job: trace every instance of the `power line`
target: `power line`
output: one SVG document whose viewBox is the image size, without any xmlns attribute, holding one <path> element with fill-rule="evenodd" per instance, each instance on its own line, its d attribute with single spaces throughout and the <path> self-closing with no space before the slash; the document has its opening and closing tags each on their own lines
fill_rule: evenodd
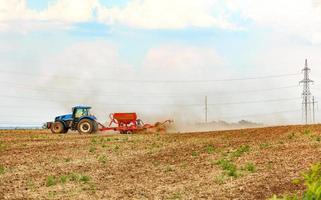
<svg viewBox="0 0 321 200">
<path fill-rule="evenodd" d="M 274 75 L 262 76 L 258 76 L 239 78 L 233 78 L 219 79 L 199 80 L 137 80 L 131 79 L 133 80 L 125 79 L 104 78 L 96 78 L 95 76 L 95 81 L 106 81 L 111 82 L 142 83 L 193 83 L 203 83 L 218 82 L 239 81 L 255 80 L 266 79 L 271 79 L 278 78 L 296 76 L 300 74 L 298 73 L 293 73 L 291 74 L 282 74 Z M 18 75 L 17 74 L 25 76 L 30 76 L 34 77 L 36 76 L 56 78 L 66 79 L 87 80 L 87 79 L 71 76 L 64 76 L 58 75 L 60 76 L 52 75 L 40 74 L 32 73 L 12 72 L 1 70 L 0 71 L 1 73 Z"/>
<path fill-rule="evenodd" d="M 231 105 L 240 104 L 245 104 L 260 103 L 275 102 L 288 101 L 297 100 L 301 98 L 285 98 L 283 99 L 273 99 L 263 100 L 251 101 L 231 102 L 222 103 L 208 104 L 210 106 Z M 203 106 L 203 104 L 157 104 L 134 104 L 130 103 L 124 104 L 108 104 L 101 102 L 96 102 L 96 104 L 99 104 L 107 106 L 178 106 L 176 107 L 183 106 L 181 107 L 190 106 Z M 53 100 L 51 99 L 34 98 L 17 96 L 5 95 L 0 95 L 0 97 L 9 98 L 21 99 L 26 100 L 26 99 L 36 101 L 55 102 L 61 102 L 70 103 L 74 103 L 74 101 Z"/>
<path fill-rule="evenodd" d="M 87 90 L 77 89 L 77 91 L 73 90 L 66 90 L 65 88 L 47 87 L 40 87 L 36 88 L 32 85 L 21 84 L 17 83 L 2 81 L 0 81 L 0 83 L 7 84 L 14 87 L 29 90 L 41 92 L 48 92 L 68 94 L 82 94 L 86 93 L 88 94 L 92 94 L 92 92 Z M 136 94 L 124 93 L 106 93 L 103 91 L 99 91 L 99 93 L 94 95 L 97 96 L 103 96 L 110 97 L 114 96 L 115 97 L 120 96 L 141 97 L 182 97 L 194 95 L 200 96 L 204 96 L 206 94 L 190 94 L 192 93 L 186 94 L 168 94 L 148 93 Z M 289 85 L 291 86 L 276 87 L 260 89 L 246 90 L 237 90 L 223 93 L 221 92 L 217 92 L 219 93 L 214 95 L 216 96 L 229 94 L 242 93 L 254 93 L 271 91 L 287 89 L 294 88 L 296 88 L 300 85 Z M 208 94 L 208 96 L 213 96 L 209 94 Z"/>
</svg>

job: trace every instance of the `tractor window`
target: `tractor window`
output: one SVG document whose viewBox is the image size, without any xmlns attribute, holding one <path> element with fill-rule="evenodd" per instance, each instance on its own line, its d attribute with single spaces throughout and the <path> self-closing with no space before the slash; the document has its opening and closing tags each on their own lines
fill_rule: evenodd
<svg viewBox="0 0 321 200">
<path fill-rule="evenodd" d="M 88 109 L 77 109 L 75 114 L 75 118 L 79 118 L 83 116 L 89 116 L 89 114 L 90 114 Z"/>
</svg>

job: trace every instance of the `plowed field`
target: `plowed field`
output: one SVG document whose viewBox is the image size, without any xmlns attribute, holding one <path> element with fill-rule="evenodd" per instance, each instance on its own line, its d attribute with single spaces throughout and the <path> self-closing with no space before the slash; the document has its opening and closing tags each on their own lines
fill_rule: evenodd
<svg viewBox="0 0 321 200">
<path fill-rule="evenodd" d="M 200 133 L 165 134 L 125 135 L 102 133 L 95 135 L 81 135 L 74 133 L 63 135 L 54 135 L 46 131 L 0 131 L 0 199 L 257 199 L 266 199 L 275 194 L 297 193 L 303 190 L 303 186 L 294 184 L 293 180 L 301 176 L 301 172 L 305 171 L 310 165 L 321 161 L 321 126 L 289 126 Z"/>
</svg>

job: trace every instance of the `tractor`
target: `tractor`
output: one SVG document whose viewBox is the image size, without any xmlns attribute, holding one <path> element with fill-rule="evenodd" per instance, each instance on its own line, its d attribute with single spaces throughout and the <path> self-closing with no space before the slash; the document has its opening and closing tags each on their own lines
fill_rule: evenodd
<svg viewBox="0 0 321 200">
<path fill-rule="evenodd" d="M 80 133 L 85 134 L 89 134 L 94 133 L 98 131 L 98 127 L 97 118 L 93 115 L 90 114 L 90 111 L 91 107 L 87 106 L 76 106 L 72 108 L 72 112 L 73 113 L 60 116 L 57 116 L 54 121 L 55 122 L 47 122 L 46 124 L 46 128 L 51 129 L 52 133 L 66 133 L 69 131 L 67 130 L 77 131 Z"/>
</svg>

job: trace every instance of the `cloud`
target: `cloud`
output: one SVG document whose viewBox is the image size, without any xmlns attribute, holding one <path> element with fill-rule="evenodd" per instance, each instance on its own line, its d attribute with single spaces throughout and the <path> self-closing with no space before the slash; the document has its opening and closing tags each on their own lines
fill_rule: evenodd
<svg viewBox="0 0 321 200">
<path fill-rule="evenodd" d="M 280 1 L 276 0 L 265 1 L 249 0 L 224 1 L 220 0 L 133 0 L 122 6 L 105 6 L 97 0 L 58 0 L 49 4 L 47 9 L 41 10 L 33 10 L 27 7 L 26 0 L 11 0 L 9 1 L 0 1 L 0 31 L 23 32 L 21 33 L 44 29 L 69 29 L 78 23 L 85 22 L 99 22 L 109 26 L 122 25 L 143 29 L 167 29 L 178 30 L 192 27 L 207 28 L 216 28 L 224 30 L 251 30 L 260 28 L 264 30 L 270 30 L 290 36 L 300 37 L 305 39 L 312 43 L 317 44 L 321 43 L 321 0 L 284 0 Z M 250 26 L 240 23 L 244 19 L 254 22 L 254 26 Z"/>
<path fill-rule="evenodd" d="M 229 29 L 234 30 L 239 28 L 228 20 L 229 14 L 222 3 L 221 5 L 219 0 L 175 0 L 132 0 L 124 7 L 117 7 L 109 8 L 101 6 L 98 10 L 99 12 L 99 20 L 109 24 L 116 24 L 118 23 L 137 28 L 150 29 L 181 29 L 189 27 L 214 27 L 224 29 Z"/>
<path fill-rule="evenodd" d="M 254 21 L 256 25 L 262 28 L 269 28 L 277 32 L 284 33 L 288 35 L 298 36 L 307 40 L 313 43 L 321 43 L 321 7 L 320 0 L 281 0 L 283 1 L 275 0 L 266 1 L 248 0 L 237 0 L 228 2 L 229 6 L 228 6 L 231 12 L 239 12 L 242 17 L 250 20 Z"/>
<path fill-rule="evenodd" d="M 135 0 L 129 1 L 125 7 L 116 7 L 118 6 L 108 7 L 104 6 L 97 0 L 58 0 L 53 3 L 49 4 L 47 9 L 41 10 L 33 10 L 27 7 L 26 0 L 0 1 L 0 30 L 5 31 L 18 31 L 20 27 L 21 32 L 32 31 L 32 27 L 37 30 L 42 27 L 46 29 L 51 26 L 56 28 L 61 27 L 65 28 L 81 22 L 97 21 L 109 25 L 115 25 L 120 24 L 136 28 L 149 29 L 182 29 L 190 27 L 200 27 L 205 28 L 212 27 L 231 30 L 237 30 L 242 29 L 229 21 L 229 14 L 224 5 L 218 0 L 211 1 L 209 0 L 164 0 L 160 1 L 156 0 Z"/>
<path fill-rule="evenodd" d="M 150 49 L 147 53 L 143 62 L 143 69 L 151 72 L 164 73 L 159 75 L 162 80 L 165 75 L 167 79 L 182 79 L 184 80 L 193 78 L 194 79 L 203 79 L 209 78 L 213 79 L 213 75 L 211 72 L 215 71 L 224 70 L 226 69 L 226 65 L 225 61 L 218 53 L 214 48 L 201 47 L 197 47 L 189 45 L 175 44 L 164 44 L 160 46 Z"/>
<path fill-rule="evenodd" d="M 30 9 L 27 5 L 26 0 L 11 0 L 9 1 L 0 1 L 0 31 L 19 32 L 24 33 L 32 31 L 47 29 L 63 29 L 70 28 L 73 24 L 82 22 L 86 22 L 94 19 L 94 11 L 97 6 L 97 0 L 58 0 L 51 4 L 49 4 L 47 9 L 41 10 L 34 10 Z"/>
</svg>

